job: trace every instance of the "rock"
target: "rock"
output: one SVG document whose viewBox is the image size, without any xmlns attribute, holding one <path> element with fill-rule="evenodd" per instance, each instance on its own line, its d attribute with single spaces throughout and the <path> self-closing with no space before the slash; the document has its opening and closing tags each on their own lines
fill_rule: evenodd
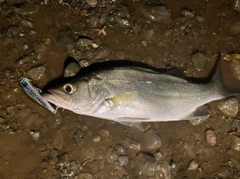
<svg viewBox="0 0 240 179">
<path fill-rule="evenodd" d="M 36 80 L 36 81 L 41 79 L 44 75 L 46 71 L 46 67 L 44 66 L 38 66 L 40 67 L 36 67 L 31 69 L 27 71 L 27 74 L 31 79 Z"/>
<path fill-rule="evenodd" d="M 205 68 L 209 60 L 207 56 L 202 52 L 198 52 L 192 55 L 192 59 L 194 66 L 196 70 L 201 71 Z"/>
<path fill-rule="evenodd" d="M 75 141 L 78 145 L 82 145 L 84 141 L 82 129 L 81 131 L 80 128 L 74 136 Z"/>
<path fill-rule="evenodd" d="M 195 16 L 194 12 L 188 9 L 183 9 L 181 12 L 181 14 L 185 17 L 189 18 L 193 18 Z"/>
<path fill-rule="evenodd" d="M 208 144 L 210 144 L 212 146 L 216 145 L 216 136 L 213 130 L 209 129 L 208 128 L 205 132 L 205 138 Z"/>
<path fill-rule="evenodd" d="M 119 155 L 125 155 L 126 153 L 126 151 L 122 145 L 118 144 L 117 144 L 115 148 L 116 150 L 116 154 Z"/>
<path fill-rule="evenodd" d="M 58 153 L 58 150 L 54 149 L 50 151 L 50 154 L 52 158 L 57 157 Z"/>
<path fill-rule="evenodd" d="M 100 136 L 103 138 L 109 138 L 109 131 L 107 129 L 103 129 L 99 131 Z"/>
<path fill-rule="evenodd" d="M 144 133 L 142 141 L 142 149 L 153 150 L 159 150 L 159 149 L 161 145 L 161 139 L 157 133 L 153 130 L 148 130 L 148 131 Z"/>
<path fill-rule="evenodd" d="M 239 151 L 240 151 L 240 138 L 237 136 L 233 136 L 232 145 L 231 146 L 234 150 Z"/>
<path fill-rule="evenodd" d="M 100 59 L 107 58 L 105 57 L 109 54 L 109 50 L 104 47 L 101 46 L 98 48 L 97 49 L 94 56 L 96 59 Z"/>
<path fill-rule="evenodd" d="M 53 140 L 52 144 L 53 143 L 54 148 L 58 149 L 59 150 L 63 149 L 62 148 L 63 143 L 64 139 L 64 135 L 62 130 L 57 130 L 54 136 Z"/>
<path fill-rule="evenodd" d="M 239 34 L 240 32 L 240 22 L 238 21 L 236 22 L 232 22 L 229 26 L 229 32 L 232 34 Z"/>
<path fill-rule="evenodd" d="M 128 163 L 128 156 L 119 156 L 118 160 L 120 165 L 121 166 L 129 164 Z"/>
<path fill-rule="evenodd" d="M 165 5 L 146 5 L 143 7 L 143 11 L 142 14 L 148 19 L 153 22 L 160 22 L 164 20 L 169 19 L 171 16 L 171 14 Z"/>
<path fill-rule="evenodd" d="M 188 121 L 193 125 L 196 126 L 203 123 L 205 121 L 210 117 L 211 113 L 209 111 L 209 115 L 204 115 L 206 116 L 197 117 L 196 119 L 192 119 Z"/>
<path fill-rule="evenodd" d="M 11 5 L 14 7 L 14 11 L 22 15 L 28 15 L 35 14 L 37 11 L 38 13 L 39 7 L 40 6 L 30 3 L 18 3 Z"/>
<path fill-rule="evenodd" d="M 89 21 L 91 28 L 97 28 L 99 26 L 99 22 L 100 20 L 98 16 L 91 16 L 89 19 Z"/>
<path fill-rule="evenodd" d="M 66 67 L 64 71 L 64 77 L 70 77 L 74 76 L 79 72 L 81 68 L 79 64 L 75 62 L 70 62 L 72 63 L 69 63 Z"/>
<path fill-rule="evenodd" d="M 233 9 L 238 12 L 240 12 L 240 0 L 233 0 Z"/>
<path fill-rule="evenodd" d="M 4 11 L 5 10 L 9 9 L 9 5 L 8 5 L 7 1 L 3 1 L 2 3 L 1 1 L 1 7 Z"/>
<path fill-rule="evenodd" d="M 79 63 L 81 67 L 85 67 L 89 66 L 89 64 L 88 60 L 80 60 Z"/>
<path fill-rule="evenodd" d="M 135 160 L 141 173 L 142 173 L 147 176 L 153 176 L 155 172 L 156 164 L 154 156 L 148 153 L 145 153 L 139 152 L 136 157 Z"/>
<path fill-rule="evenodd" d="M 143 38 L 148 41 L 152 40 L 154 38 L 155 34 L 155 30 L 153 29 L 147 29 L 149 30 L 145 30 L 143 33 Z"/>
<path fill-rule="evenodd" d="M 121 60 L 127 59 L 126 58 L 126 52 L 122 50 L 118 51 L 116 51 L 115 54 L 115 58 Z"/>
<path fill-rule="evenodd" d="M 109 9 L 107 7 L 103 7 L 100 11 L 100 17 L 99 22 L 100 24 L 104 24 L 106 21 L 109 14 Z"/>
<path fill-rule="evenodd" d="M 79 173 L 78 175 L 78 179 L 93 179 L 93 176 L 91 174 L 87 173 Z"/>
<path fill-rule="evenodd" d="M 138 152 L 141 148 L 140 144 L 134 140 L 128 137 L 126 138 L 125 138 L 123 142 L 126 146 L 126 147 L 134 150 L 138 150 Z"/>
<path fill-rule="evenodd" d="M 23 20 L 22 18 L 21 25 L 27 28 L 34 29 L 35 28 L 35 24 L 34 23 L 31 19 L 27 18 L 24 18 Z"/>
<path fill-rule="evenodd" d="M 30 134 L 34 140 L 38 140 L 40 136 L 40 132 L 38 131 L 30 131 Z"/>
<path fill-rule="evenodd" d="M 35 45 L 34 50 L 35 48 L 35 53 L 37 60 L 42 60 L 47 51 L 46 45 L 43 43 L 39 43 Z"/>
<path fill-rule="evenodd" d="M 92 45 L 93 43 L 91 39 L 87 37 L 79 37 L 77 44 L 77 47 L 81 49 L 81 47 L 93 46 Z"/>
<path fill-rule="evenodd" d="M 118 156 L 117 156 L 115 151 L 112 147 L 108 147 L 105 153 L 106 158 L 108 163 L 112 163 L 117 160 Z"/>
<path fill-rule="evenodd" d="M 188 170 L 198 170 L 196 169 L 200 166 L 193 160 L 189 163 Z"/>
<path fill-rule="evenodd" d="M 6 33 L 7 36 L 11 38 L 18 37 L 20 33 L 20 28 L 18 26 L 14 25 L 10 25 L 7 30 Z"/>
<path fill-rule="evenodd" d="M 142 40 L 140 44 L 144 47 L 148 46 L 147 45 L 147 43 L 144 39 L 143 42 Z"/>
<path fill-rule="evenodd" d="M 93 138 L 94 143 L 95 142 L 99 142 L 101 139 L 101 137 L 99 136 L 97 136 Z"/>
<path fill-rule="evenodd" d="M 218 109 L 225 115 L 231 117 L 235 117 L 237 115 L 238 111 L 238 99 L 237 101 L 236 97 L 231 97 L 226 99 L 225 99 L 220 102 L 218 106 Z"/>
<path fill-rule="evenodd" d="M 90 6 L 93 8 L 95 8 L 97 6 L 98 0 L 86 0 L 86 1 L 89 5 Z"/>
<path fill-rule="evenodd" d="M 73 35 L 72 31 L 70 27 L 65 27 L 61 29 L 58 36 L 57 37 L 57 43 L 58 43 L 64 47 L 65 47 L 69 50 L 72 50 L 74 48 L 75 44 L 75 39 Z"/>
<path fill-rule="evenodd" d="M 49 150 L 43 150 L 45 151 L 41 151 L 40 154 L 43 158 L 44 157 L 48 155 L 49 154 Z"/>
<path fill-rule="evenodd" d="M 206 21 L 205 20 L 204 18 L 200 16 L 196 16 L 195 18 L 198 22 L 202 23 Z"/>
<path fill-rule="evenodd" d="M 125 28 L 130 27 L 130 24 L 127 18 L 123 17 L 121 17 L 115 16 L 114 19 L 115 21 L 120 27 Z"/>
</svg>

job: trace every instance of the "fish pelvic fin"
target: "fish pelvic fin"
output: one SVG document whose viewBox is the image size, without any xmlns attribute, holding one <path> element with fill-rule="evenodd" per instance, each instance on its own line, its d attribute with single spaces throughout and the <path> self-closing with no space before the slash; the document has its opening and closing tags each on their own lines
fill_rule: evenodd
<svg viewBox="0 0 240 179">
<path fill-rule="evenodd" d="M 221 55 L 218 63 L 216 72 L 213 78 L 213 80 L 216 84 L 219 91 L 221 95 L 226 97 L 229 96 L 235 95 L 240 93 L 240 57 L 239 59 L 235 59 L 235 55 L 227 55 L 227 58 L 224 57 L 226 56 Z"/>
</svg>

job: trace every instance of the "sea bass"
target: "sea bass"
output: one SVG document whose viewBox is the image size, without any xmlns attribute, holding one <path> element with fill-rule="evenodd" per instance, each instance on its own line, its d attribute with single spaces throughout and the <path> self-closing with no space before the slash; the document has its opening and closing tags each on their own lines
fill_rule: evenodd
<svg viewBox="0 0 240 179">
<path fill-rule="evenodd" d="M 201 109 L 204 104 L 236 94 L 240 93 L 240 88 L 229 87 L 227 82 L 230 79 L 234 84 L 236 80 L 233 75 L 226 72 L 230 62 L 221 59 L 217 71 L 212 82 L 201 84 L 192 83 L 186 80 L 173 76 L 159 73 L 159 72 L 147 69 L 134 67 L 117 67 L 95 71 L 76 78 L 68 82 L 49 89 L 50 94 L 44 94 L 45 99 L 59 107 L 70 110 L 78 114 L 111 120 L 122 123 L 127 122 L 142 122 L 187 120 L 207 114 Z"/>
</svg>

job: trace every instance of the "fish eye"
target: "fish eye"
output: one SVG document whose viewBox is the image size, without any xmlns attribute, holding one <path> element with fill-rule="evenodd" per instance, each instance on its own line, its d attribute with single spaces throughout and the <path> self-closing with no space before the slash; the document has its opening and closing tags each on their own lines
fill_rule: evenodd
<svg viewBox="0 0 240 179">
<path fill-rule="evenodd" d="M 69 94 L 73 94 L 76 90 L 76 87 L 74 85 L 70 84 L 65 84 L 63 87 L 64 91 Z"/>
</svg>

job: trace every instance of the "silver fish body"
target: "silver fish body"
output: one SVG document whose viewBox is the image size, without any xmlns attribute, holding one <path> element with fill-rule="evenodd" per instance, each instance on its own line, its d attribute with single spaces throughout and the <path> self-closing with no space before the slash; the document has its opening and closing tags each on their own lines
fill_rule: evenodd
<svg viewBox="0 0 240 179">
<path fill-rule="evenodd" d="M 207 84 L 195 84 L 173 76 L 159 73 L 154 71 L 131 67 L 120 67 L 112 69 L 94 72 L 73 80 L 66 84 L 64 84 L 48 90 L 52 94 L 45 94 L 44 98 L 55 105 L 72 111 L 79 114 L 117 121 L 118 122 L 139 122 L 162 121 L 173 121 L 187 119 L 191 118 L 197 108 L 211 101 L 223 98 L 225 97 L 219 89 L 217 83 L 211 82 Z"/>
</svg>

